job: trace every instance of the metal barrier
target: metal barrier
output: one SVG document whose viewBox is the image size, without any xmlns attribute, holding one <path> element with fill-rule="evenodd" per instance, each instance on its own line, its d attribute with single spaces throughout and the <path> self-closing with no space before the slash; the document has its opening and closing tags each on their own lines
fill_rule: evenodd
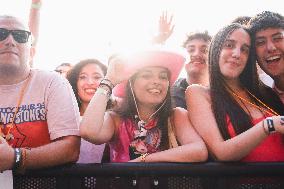
<svg viewBox="0 0 284 189">
<path fill-rule="evenodd" d="M 75 164 L 62 166 L 40 170 L 31 170 L 26 172 L 25 175 L 14 175 L 14 188 L 19 189 L 69 189 L 92 188 L 100 189 L 131 188 L 148 188 L 191 189 L 207 189 L 216 188 L 220 189 L 237 188 L 252 189 L 257 188 L 284 189 L 284 162 L 278 163 L 221 163 L 211 162 L 209 163 L 112 163 L 90 164 Z"/>
</svg>

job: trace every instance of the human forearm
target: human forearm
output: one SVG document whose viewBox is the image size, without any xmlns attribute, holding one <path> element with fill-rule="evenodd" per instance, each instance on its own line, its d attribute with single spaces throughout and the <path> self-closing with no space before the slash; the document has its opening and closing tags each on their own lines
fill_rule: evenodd
<svg viewBox="0 0 284 189">
<path fill-rule="evenodd" d="M 25 165 L 27 169 L 32 169 L 48 167 L 54 166 L 58 165 L 72 162 L 76 162 L 79 156 L 80 142 L 80 137 L 76 136 L 67 136 L 56 140 L 49 144 L 35 148 L 33 148 L 26 150 L 26 160 Z"/>
<path fill-rule="evenodd" d="M 180 146 L 159 152 L 153 153 L 146 156 L 145 161 L 146 162 L 203 162 L 207 160 L 208 156 L 207 150 L 205 145 L 203 143 L 195 142 L 197 143 L 193 143 Z M 141 158 L 137 158 L 137 159 L 131 161 L 134 162 L 141 162 Z"/>
<path fill-rule="evenodd" d="M 108 98 L 106 95 L 96 92 L 89 104 L 84 114 L 84 116 L 81 122 L 80 127 L 80 135 L 85 139 L 88 141 L 95 143 L 98 138 L 99 135 L 104 123 L 104 118 L 106 110 Z"/>
<path fill-rule="evenodd" d="M 29 16 L 29 26 L 30 30 L 32 33 L 34 38 L 33 41 L 33 46 L 35 46 L 38 39 L 39 33 L 40 16 L 41 1 L 39 0 L 33 0 L 31 6 Z"/>
<path fill-rule="evenodd" d="M 267 137 L 267 133 L 265 132 L 261 122 L 260 122 L 248 130 L 228 140 L 224 141 L 217 147 L 215 146 L 219 145 L 216 142 L 214 149 L 216 149 L 212 151 L 214 156 L 215 156 L 216 160 L 223 161 L 238 161 L 240 160 L 246 156 L 254 149 Z"/>
</svg>

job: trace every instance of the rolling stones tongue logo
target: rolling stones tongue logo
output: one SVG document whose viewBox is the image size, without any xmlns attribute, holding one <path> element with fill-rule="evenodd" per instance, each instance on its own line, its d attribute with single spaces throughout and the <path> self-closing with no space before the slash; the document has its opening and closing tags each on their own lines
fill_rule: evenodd
<svg viewBox="0 0 284 189">
<path fill-rule="evenodd" d="M 6 124 L 1 123 L 0 126 L 0 136 L 4 138 L 4 140 L 5 138 L 8 143 L 9 141 L 14 139 L 14 137 L 10 132 L 10 131 L 13 127 L 13 124 L 11 123 L 4 125 Z"/>
<path fill-rule="evenodd" d="M 23 143 L 26 137 L 25 135 L 20 132 L 19 131 L 16 125 L 15 127 L 12 122 L 7 124 L 0 123 L 0 136 L 4 138 L 8 143 L 10 145 L 14 147 L 20 147 Z M 11 132 L 13 129 L 13 135 Z"/>
</svg>

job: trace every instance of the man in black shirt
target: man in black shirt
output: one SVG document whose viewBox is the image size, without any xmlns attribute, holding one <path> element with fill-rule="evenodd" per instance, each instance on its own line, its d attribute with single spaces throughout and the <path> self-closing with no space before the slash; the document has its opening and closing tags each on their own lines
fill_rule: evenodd
<svg viewBox="0 0 284 189">
<path fill-rule="evenodd" d="M 199 84 L 207 87 L 209 81 L 208 76 L 208 52 L 209 44 L 211 40 L 211 36 L 207 32 L 202 32 L 192 33 L 188 35 L 186 40 L 182 46 L 188 51 L 190 59 L 188 63 L 184 66 L 187 73 L 187 77 L 178 79 L 175 83 L 173 87 L 173 98 L 176 107 L 181 107 L 186 109 L 187 107 L 185 100 L 185 91 L 189 85 L 194 84 Z"/>
</svg>

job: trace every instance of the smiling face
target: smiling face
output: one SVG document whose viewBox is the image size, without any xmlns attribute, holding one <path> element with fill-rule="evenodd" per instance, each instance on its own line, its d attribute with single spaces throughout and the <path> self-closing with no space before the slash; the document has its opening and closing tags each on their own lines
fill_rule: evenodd
<svg viewBox="0 0 284 189">
<path fill-rule="evenodd" d="M 31 40 L 30 40 L 25 43 L 20 43 L 16 41 L 15 41 L 14 37 L 10 33 L 7 38 L 3 39 L 5 40 L 0 41 L 0 67 L 1 73 L 6 74 L 12 75 L 15 77 L 20 76 L 21 78 L 20 73 L 23 73 L 28 71 L 29 67 L 28 62 L 29 62 L 30 54 Z M 27 30 L 25 26 L 19 21 L 15 18 L 11 17 L 0 17 L 0 28 L 2 28 L 10 30 Z"/>
<path fill-rule="evenodd" d="M 133 90 L 137 100 L 138 104 L 140 104 L 156 106 L 162 103 L 166 97 L 168 91 L 169 85 L 169 76 L 168 71 L 166 68 L 158 67 L 147 67 L 138 72 L 133 82 Z"/>
<path fill-rule="evenodd" d="M 91 99 L 95 93 L 98 86 L 101 80 L 103 79 L 104 75 L 104 74 L 101 68 L 96 64 L 94 64 L 90 63 L 90 64 L 85 65 L 82 69 L 79 74 L 77 83 L 78 95 L 82 103 L 89 103 Z"/>
<path fill-rule="evenodd" d="M 251 46 L 250 40 L 250 36 L 244 29 L 240 28 L 235 30 L 228 36 L 223 45 L 220 54 L 219 64 L 220 70 L 223 76 L 226 80 L 234 79 L 238 79 L 240 75 L 243 71 L 247 63 L 249 54 L 250 44 Z"/>
<path fill-rule="evenodd" d="M 198 74 L 207 73 L 208 67 L 208 50 L 209 42 L 204 41 L 203 39 L 198 39 L 198 38 L 190 41 L 186 44 L 186 48 L 189 54 L 190 58 L 190 60 L 185 66 L 186 71 L 188 75 L 193 75 Z"/>
<path fill-rule="evenodd" d="M 277 77 L 282 76 L 284 75 L 284 29 L 278 28 L 266 28 L 268 29 L 261 30 L 257 32 L 255 38 L 256 36 L 255 42 L 257 58 L 258 63 L 263 70 L 269 75 L 273 78 Z"/>
</svg>

